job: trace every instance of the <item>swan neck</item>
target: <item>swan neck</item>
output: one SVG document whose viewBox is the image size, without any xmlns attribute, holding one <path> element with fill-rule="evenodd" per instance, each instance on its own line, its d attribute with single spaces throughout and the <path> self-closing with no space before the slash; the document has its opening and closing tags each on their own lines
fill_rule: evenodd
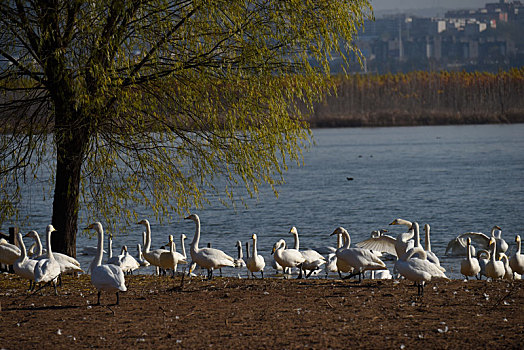
<svg viewBox="0 0 524 350">
<path fill-rule="evenodd" d="M 111 259 L 113 255 L 112 250 L 112 240 L 109 234 L 108 237 L 108 253 L 109 259 Z"/>
<path fill-rule="evenodd" d="M 50 230 L 48 230 L 46 237 L 46 243 L 47 253 L 48 259 L 53 260 L 54 258 L 54 256 L 51 249 L 51 235 L 52 231 Z"/>
<path fill-rule="evenodd" d="M 147 222 L 146 225 L 145 245 L 144 250 L 147 253 L 149 253 L 151 244 L 151 231 L 149 222 Z"/>
<path fill-rule="evenodd" d="M 17 234 L 17 238 L 19 246 L 21 252 L 20 261 L 25 261 L 23 260 L 27 259 L 27 254 L 25 244 L 23 240 L 22 235 L 19 231 Z"/>
<path fill-rule="evenodd" d="M 184 236 L 181 236 L 181 241 L 182 253 L 185 259 L 186 258 L 187 258 L 185 246 L 184 241 Z"/>
<path fill-rule="evenodd" d="M 299 240 L 298 233 L 293 233 L 294 239 L 294 249 L 299 250 Z"/>
<path fill-rule="evenodd" d="M 103 256 L 103 237 L 104 235 L 102 227 L 98 227 L 97 230 L 98 235 L 97 254 L 94 259 L 91 265 L 96 267 L 101 265 Z"/>
<path fill-rule="evenodd" d="M 257 240 L 255 237 L 253 240 L 253 244 L 252 253 L 254 258 L 256 258 L 258 254 L 257 249 Z"/>
<path fill-rule="evenodd" d="M 467 241 L 467 256 L 468 260 L 471 260 L 472 256 L 471 255 L 470 243 L 471 242 Z"/>
<path fill-rule="evenodd" d="M 240 243 L 238 246 L 238 259 L 243 259 L 243 255 L 242 246 Z"/>
<path fill-rule="evenodd" d="M 342 242 L 342 236 L 341 234 L 337 234 L 337 249 L 341 248 L 343 243 Z"/>
<path fill-rule="evenodd" d="M 425 226 L 425 250 L 427 251 L 431 251 L 430 233 L 430 229 L 429 226 Z"/>
<path fill-rule="evenodd" d="M 516 253 L 517 255 L 521 254 L 521 241 L 520 239 L 517 243 L 517 249 Z"/>
<path fill-rule="evenodd" d="M 35 241 L 37 245 L 37 251 L 36 255 L 37 257 L 42 255 L 43 252 L 43 248 L 41 240 L 39 235 L 37 234 L 39 233 L 35 233 L 34 238 Z"/>
<path fill-rule="evenodd" d="M 419 227 L 418 223 L 415 222 L 413 225 L 415 238 L 415 247 L 420 247 L 420 236 Z"/>
<path fill-rule="evenodd" d="M 200 220 L 198 219 L 196 220 L 195 221 L 195 233 L 191 244 L 191 248 L 194 252 L 195 251 L 199 249 L 198 247 L 200 236 Z"/>
<path fill-rule="evenodd" d="M 348 249 L 350 246 L 351 241 L 350 240 L 350 236 L 346 229 L 342 233 L 344 241 L 344 244 L 343 248 Z"/>
</svg>

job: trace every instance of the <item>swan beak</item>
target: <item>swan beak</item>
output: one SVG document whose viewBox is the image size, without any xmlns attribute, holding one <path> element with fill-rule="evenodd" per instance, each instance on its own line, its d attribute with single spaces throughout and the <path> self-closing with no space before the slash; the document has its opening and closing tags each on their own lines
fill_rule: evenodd
<svg viewBox="0 0 524 350">
<path fill-rule="evenodd" d="M 494 227 L 498 230 L 503 230 L 497 225 Z"/>
<path fill-rule="evenodd" d="M 518 234 L 515 239 L 515 242 L 520 242 L 521 240 L 520 236 Z"/>
<path fill-rule="evenodd" d="M 273 247 L 271 254 L 272 255 L 273 255 L 275 251 L 275 247 Z"/>
<path fill-rule="evenodd" d="M 398 224 L 397 220 L 395 220 L 388 225 L 397 225 Z"/>
</svg>

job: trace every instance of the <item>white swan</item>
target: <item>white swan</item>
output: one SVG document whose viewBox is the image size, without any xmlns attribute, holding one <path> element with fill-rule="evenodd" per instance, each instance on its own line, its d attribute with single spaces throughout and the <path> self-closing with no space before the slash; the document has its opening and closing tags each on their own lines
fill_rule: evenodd
<svg viewBox="0 0 524 350">
<path fill-rule="evenodd" d="M 108 236 L 108 258 L 106 262 L 108 264 L 116 265 L 121 267 L 123 259 L 124 259 L 124 248 L 123 246 L 121 250 L 119 255 L 113 256 L 112 247 L 112 241 L 113 237 L 111 233 Z"/>
<path fill-rule="evenodd" d="M 499 256 L 495 256 L 499 259 L 501 254 L 506 252 L 508 248 L 508 244 L 501 236 L 501 230 L 503 229 L 496 225 L 491 228 L 491 236 L 487 236 L 486 234 L 479 232 L 469 232 L 461 234 L 456 237 L 449 242 L 445 253 L 451 252 L 452 255 L 456 255 L 467 254 L 467 251 L 465 251 L 465 240 L 469 237 L 475 243 L 478 248 L 483 249 L 488 249 L 489 247 L 491 238 L 494 238 L 496 243 L 496 251 Z M 498 231 L 497 235 L 494 234 Z"/>
<path fill-rule="evenodd" d="M 15 245 L 8 243 L 4 238 L 0 239 L 0 263 L 8 265 L 13 265 L 16 260 L 20 258 L 21 254 L 21 250 Z"/>
<path fill-rule="evenodd" d="M 65 254 L 54 252 L 53 255 L 56 261 L 60 264 L 61 274 L 64 274 L 76 272 L 83 272 L 79 261 L 72 257 Z M 41 241 L 39 235 L 36 230 L 31 230 L 23 237 L 26 237 L 34 239 L 36 245 L 36 249 L 35 256 L 31 259 L 39 260 L 47 258 L 47 254 L 42 254 L 43 250 Z"/>
<path fill-rule="evenodd" d="M 509 259 L 507 255 L 506 254 L 502 254 L 501 259 L 500 259 L 503 263 L 505 271 L 504 274 L 503 278 L 508 280 L 512 280 L 514 277 L 514 276 L 513 272 L 509 264 Z"/>
<path fill-rule="evenodd" d="M 57 294 L 56 287 L 56 281 L 59 276 L 61 272 L 61 268 L 59 263 L 56 260 L 52 251 L 51 246 L 51 233 L 57 230 L 52 225 L 48 225 L 46 229 L 46 238 L 47 258 L 45 258 L 38 260 L 34 270 L 35 283 L 48 283 L 52 282 L 55 290 L 55 294 Z"/>
<path fill-rule="evenodd" d="M 37 261 L 32 259 L 28 259 L 24 242 L 21 233 L 17 231 L 17 235 L 16 237 L 21 250 L 21 254 L 20 258 L 15 261 L 13 265 L 13 269 L 16 274 L 25 279 L 29 280 L 29 290 L 33 290 L 34 275 L 34 271 Z"/>
<path fill-rule="evenodd" d="M 460 270 L 461 274 L 465 276 L 466 279 L 468 279 L 468 276 L 475 276 L 480 273 L 481 269 L 479 262 L 476 257 L 472 257 L 471 250 L 470 251 L 469 247 L 471 244 L 471 239 L 467 237 L 467 251 L 468 253 L 466 258 L 461 261 L 461 266 Z"/>
<path fill-rule="evenodd" d="M 340 277 L 342 277 L 337 266 L 337 263 L 336 250 L 342 247 L 342 235 L 340 231 L 338 234 L 337 232 L 337 243 L 336 247 L 333 252 L 330 252 L 327 257 L 327 262 L 325 268 L 326 274 L 326 278 L 331 272 L 335 272 L 339 273 Z"/>
<path fill-rule="evenodd" d="M 441 267 L 440 261 L 438 257 L 431 249 L 430 229 L 430 225 L 425 223 L 424 227 L 425 235 L 425 250 L 427 254 L 428 260 L 434 262 L 437 266 Z M 445 268 L 443 271 L 445 272 Z"/>
<path fill-rule="evenodd" d="M 238 258 L 234 260 L 235 267 L 238 268 L 245 267 L 246 265 L 246 264 L 243 258 L 243 254 L 242 245 L 241 241 L 237 241 L 235 246 L 237 247 L 237 254 Z"/>
<path fill-rule="evenodd" d="M 121 262 L 120 266 L 124 273 L 131 274 L 140 267 L 139 263 L 133 256 L 129 254 L 128 249 L 126 245 L 125 244 L 122 248 L 123 254 L 124 256 Z"/>
<path fill-rule="evenodd" d="M 426 259 L 427 256 L 425 251 L 419 245 L 408 250 L 403 256 L 399 258 L 395 264 L 395 269 L 403 276 L 407 279 L 416 283 L 418 290 L 418 295 L 423 296 L 424 287 L 425 283 L 429 282 L 434 277 L 436 277 L 448 279 L 446 275 L 432 263 Z M 414 258 L 415 253 L 419 255 L 419 258 Z"/>
<path fill-rule="evenodd" d="M 515 240 L 517 247 L 517 249 L 515 253 L 511 256 L 509 264 L 513 271 L 513 272 L 521 275 L 524 274 L 524 256 L 521 252 L 521 239 L 520 235 L 516 235 Z"/>
<path fill-rule="evenodd" d="M 385 263 L 381 260 L 370 250 L 362 248 L 349 248 L 350 244 L 350 237 L 348 231 L 342 227 L 338 227 L 331 235 L 337 234 L 337 232 L 341 232 L 346 241 L 345 247 L 338 249 L 336 253 L 337 257 L 337 262 L 340 260 L 353 267 L 356 272 L 353 275 L 359 274 L 359 282 L 361 281 L 362 273 L 368 270 L 383 270 L 387 269 Z"/>
<path fill-rule="evenodd" d="M 169 251 L 161 253 L 159 258 L 160 266 L 165 270 L 172 269 L 172 276 L 174 276 L 176 272 L 179 263 L 183 264 L 187 263 L 187 262 L 184 256 L 176 251 L 175 243 L 172 235 L 169 235 L 169 240 L 168 245 L 169 247 Z"/>
<path fill-rule="evenodd" d="M 447 271 L 442 267 L 440 266 L 440 262 L 437 256 L 434 254 L 425 250 L 426 254 L 426 259 L 430 262 L 436 265 L 442 272 L 443 272 Z M 416 222 L 413 223 L 415 241 L 414 246 L 418 246 L 421 247 L 420 240 L 419 224 Z M 429 228 L 428 231 L 426 232 L 429 232 Z"/>
<path fill-rule="evenodd" d="M 139 242 L 137 245 L 137 252 L 136 259 L 140 266 L 142 267 L 146 267 L 150 265 L 150 263 L 146 260 L 144 258 L 142 252 L 141 244 Z"/>
<path fill-rule="evenodd" d="M 281 239 L 274 245 L 271 254 L 274 254 L 274 258 L 279 265 L 284 269 L 287 268 L 293 268 L 297 267 L 300 271 L 298 278 L 302 278 L 302 265 L 305 261 L 304 257 L 300 251 L 293 249 L 286 249 L 286 245 L 285 240 Z"/>
<path fill-rule="evenodd" d="M 490 239 L 489 246 L 493 247 L 491 256 L 485 268 L 486 276 L 493 279 L 503 278 L 505 273 L 504 263 L 501 261 L 496 259 L 497 254 L 495 238 L 493 237 Z"/>
<path fill-rule="evenodd" d="M 302 269 L 310 271 L 306 276 L 306 278 L 310 276 L 313 272 L 321 268 L 322 265 L 326 263 L 325 257 L 320 254 L 316 251 L 312 249 L 308 249 L 306 250 L 300 251 L 299 247 L 299 243 L 298 230 L 294 226 L 290 229 L 290 233 L 293 234 L 295 244 L 293 248 L 301 252 L 305 260 L 302 265 Z"/>
<path fill-rule="evenodd" d="M 491 254 L 488 250 L 482 249 L 477 252 L 477 259 L 479 262 L 480 270 L 479 275 L 479 279 L 482 279 L 482 275 L 483 276 L 487 277 L 485 269 L 486 265 L 489 261 L 491 256 Z"/>
<path fill-rule="evenodd" d="M 211 248 L 199 248 L 198 245 L 200 237 L 200 220 L 197 214 L 192 214 L 184 219 L 191 220 L 195 223 L 195 234 L 191 245 L 190 254 L 193 261 L 201 267 L 208 270 L 208 279 L 212 279 L 214 269 L 219 269 L 223 267 L 234 267 L 234 259 L 219 249 Z"/>
<path fill-rule="evenodd" d="M 346 230 L 342 227 L 339 227 L 335 229 L 331 235 L 335 235 L 335 234 L 342 238 L 342 242 L 340 247 L 335 251 L 335 257 L 337 256 L 337 252 L 344 249 L 348 249 L 350 247 L 350 243 L 351 243 L 343 233 Z M 354 268 L 343 260 L 337 258 L 336 261 L 337 272 L 338 272 L 340 278 L 343 279 L 342 274 L 343 273 L 352 273 Z M 337 239 L 337 245 L 338 243 L 338 237 Z"/>
<path fill-rule="evenodd" d="M 161 267 L 160 262 L 160 255 L 164 252 L 170 252 L 165 249 L 160 249 L 152 250 L 150 249 L 151 245 L 151 230 L 149 221 L 147 219 L 143 219 L 137 223 L 145 226 L 146 230 L 145 243 L 144 250 L 142 253 L 145 259 L 152 265 L 157 267 L 156 271 L 157 275 L 159 272 L 158 268 Z"/>
<path fill-rule="evenodd" d="M 253 233 L 252 237 L 253 243 L 252 252 L 251 256 L 248 256 L 246 262 L 247 269 L 250 271 L 252 276 L 255 277 L 254 273 L 257 272 L 261 272 L 262 279 L 263 277 L 263 272 L 265 265 L 265 261 L 263 256 L 258 254 L 257 247 L 257 235 Z"/>
<path fill-rule="evenodd" d="M 103 228 L 101 222 L 94 222 L 85 229 L 94 229 L 98 234 L 98 239 L 97 254 L 90 265 L 91 277 L 91 282 L 98 291 L 97 305 L 100 305 L 100 299 L 101 291 L 114 292 L 116 293 L 116 304 L 119 305 L 119 292 L 123 292 L 127 291 L 124 274 L 122 270 L 119 266 L 108 264 L 102 264 L 103 256 Z"/>
</svg>

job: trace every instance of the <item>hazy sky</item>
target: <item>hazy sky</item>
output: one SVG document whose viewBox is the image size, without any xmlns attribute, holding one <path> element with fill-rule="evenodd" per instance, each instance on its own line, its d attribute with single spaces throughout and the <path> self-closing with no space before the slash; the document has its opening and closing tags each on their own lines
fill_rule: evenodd
<svg viewBox="0 0 524 350">
<path fill-rule="evenodd" d="M 458 9 L 463 8 L 481 8 L 487 3 L 494 3 L 499 1 L 497 0 L 371 0 L 371 3 L 375 11 L 390 10 L 398 9 L 402 10 L 407 9 L 443 8 Z"/>
</svg>

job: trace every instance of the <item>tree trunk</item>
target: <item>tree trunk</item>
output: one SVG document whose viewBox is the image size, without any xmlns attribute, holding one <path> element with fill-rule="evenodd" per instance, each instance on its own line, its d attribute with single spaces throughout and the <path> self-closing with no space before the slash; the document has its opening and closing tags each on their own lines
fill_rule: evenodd
<svg viewBox="0 0 524 350">
<path fill-rule="evenodd" d="M 76 258 L 76 241 L 79 207 L 80 184 L 82 165 L 88 138 L 88 130 L 78 122 L 82 119 L 73 113 L 57 110 L 56 120 L 61 121 L 55 128 L 55 140 L 57 147 L 57 157 L 55 187 L 53 206 L 52 223 L 57 231 L 52 234 L 52 250 L 72 256 Z M 60 117 L 61 112 L 65 112 Z"/>
</svg>

